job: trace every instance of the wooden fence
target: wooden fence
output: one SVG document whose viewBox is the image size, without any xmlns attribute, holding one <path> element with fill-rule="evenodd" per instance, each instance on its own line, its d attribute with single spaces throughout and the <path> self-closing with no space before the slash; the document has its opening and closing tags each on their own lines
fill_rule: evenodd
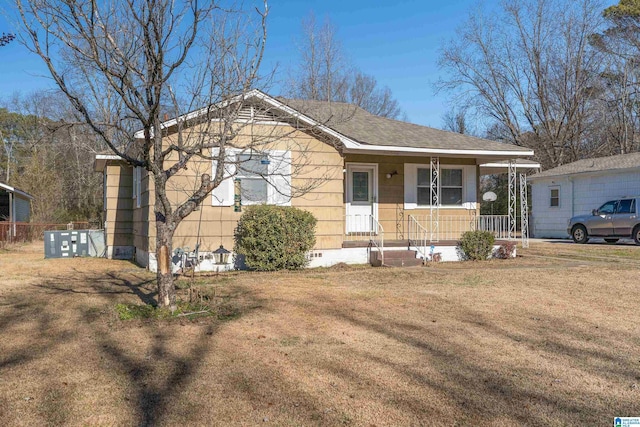
<svg viewBox="0 0 640 427">
<path fill-rule="evenodd" d="M 72 222 L 63 224 L 57 223 L 35 223 L 7 222 L 0 222 L 0 242 L 3 243 L 29 242 L 35 240 L 42 240 L 45 231 L 56 230 L 73 230 L 94 229 L 99 228 L 99 224 L 95 224 L 87 222 Z"/>
</svg>

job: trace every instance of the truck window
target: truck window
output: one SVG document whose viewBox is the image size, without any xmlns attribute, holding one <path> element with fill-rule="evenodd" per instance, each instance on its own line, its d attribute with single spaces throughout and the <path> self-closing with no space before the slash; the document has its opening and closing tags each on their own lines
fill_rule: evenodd
<svg viewBox="0 0 640 427">
<path fill-rule="evenodd" d="M 604 203 L 597 211 L 601 214 L 612 214 L 615 212 L 615 208 L 617 201 L 611 201 Z"/>
<path fill-rule="evenodd" d="M 616 213 L 619 214 L 627 214 L 634 213 L 635 211 L 634 200 L 632 199 L 624 199 L 619 202 Z"/>
</svg>

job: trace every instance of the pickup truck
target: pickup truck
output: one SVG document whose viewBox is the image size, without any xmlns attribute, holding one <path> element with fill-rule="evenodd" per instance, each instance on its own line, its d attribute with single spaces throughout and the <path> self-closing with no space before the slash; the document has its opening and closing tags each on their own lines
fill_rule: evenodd
<svg viewBox="0 0 640 427">
<path fill-rule="evenodd" d="M 633 238 L 636 244 L 640 244 L 640 220 L 637 210 L 640 203 L 640 198 L 624 198 L 616 200 L 608 201 L 598 208 L 593 210 L 591 215 L 582 215 L 571 218 L 568 223 L 567 231 L 575 243 L 586 243 L 590 237 L 604 238 L 607 243 L 615 243 L 621 238 Z"/>
</svg>

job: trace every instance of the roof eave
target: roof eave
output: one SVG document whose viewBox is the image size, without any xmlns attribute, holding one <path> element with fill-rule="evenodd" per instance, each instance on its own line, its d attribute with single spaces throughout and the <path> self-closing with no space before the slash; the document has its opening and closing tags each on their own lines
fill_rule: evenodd
<svg viewBox="0 0 640 427">
<path fill-rule="evenodd" d="M 371 154 L 394 155 L 414 155 L 421 156 L 430 155 L 464 157 L 489 157 L 497 159 L 510 159 L 515 158 L 530 157 L 534 155 L 534 151 L 508 150 L 510 151 L 473 149 L 472 150 L 462 149 L 451 149 L 429 148 L 387 146 L 358 144 L 356 147 L 345 147 L 344 152 L 348 154 Z"/>
<path fill-rule="evenodd" d="M 105 168 L 108 161 L 123 161 L 124 159 L 118 155 L 112 154 L 98 154 L 95 156 L 94 163 L 93 167 L 95 172 L 103 172 Z"/>
</svg>

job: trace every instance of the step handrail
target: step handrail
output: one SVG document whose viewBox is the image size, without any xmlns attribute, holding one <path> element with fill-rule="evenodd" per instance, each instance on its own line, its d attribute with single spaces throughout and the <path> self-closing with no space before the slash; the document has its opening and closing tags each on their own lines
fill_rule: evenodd
<svg viewBox="0 0 640 427">
<path fill-rule="evenodd" d="M 422 259 L 426 261 L 428 258 L 426 251 L 428 237 L 429 233 L 427 229 L 420 224 L 416 218 L 412 215 L 408 215 L 408 238 L 409 246 L 412 246 L 416 248 L 418 252 L 422 257 Z M 417 243 L 412 245 L 412 241 L 413 242 Z"/>
<path fill-rule="evenodd" d="M 381 264 L 384 265 L 384 230 L 382 226 L 378 220 L 371 214 L 371 224 L 369 236 L 372 249 L 374 245 L 380 254 Z"/>
</svg>

